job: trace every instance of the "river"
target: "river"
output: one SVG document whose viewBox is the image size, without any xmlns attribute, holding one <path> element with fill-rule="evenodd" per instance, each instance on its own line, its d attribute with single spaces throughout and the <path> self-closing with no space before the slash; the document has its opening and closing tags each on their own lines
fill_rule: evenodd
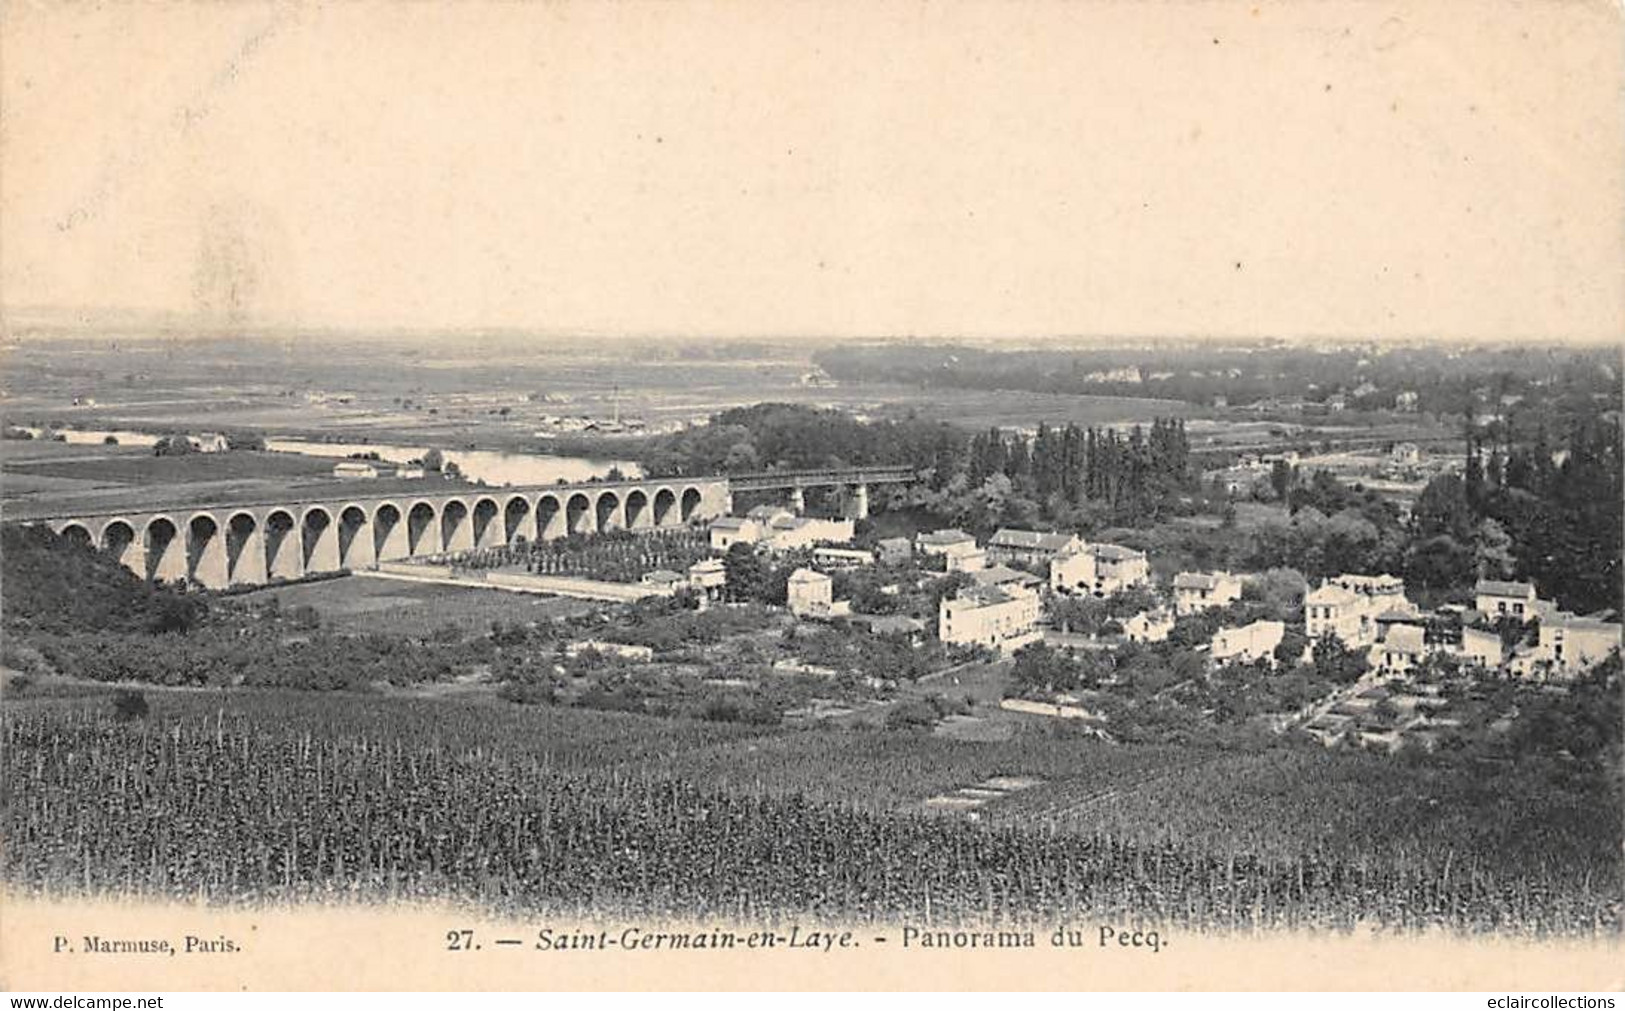
<svg viewBox="0 0 1625 1011">
<path fill-rule="evenodd" d="M 634 462 L 517 453 L 500 451 L 442 449 L 445 462 L 454 463 L 466 478 L 492 485 L 538 485 L 555 483 L 561 479 L 571 482 L 585 481 L 595 477 L 606 477 L 612 469 L 618 469 L 626 478 L 642 478 L 642 468 Z M 266 439 L 266 448 L 271 451 L 295 453 L 326 458 L 346 458 L 356 454 L 377 453 L 380 460 L 399 464 L 422 458 L 429 448 L 370 443 L 332 443 L 293 439 Z"/>
</svg>

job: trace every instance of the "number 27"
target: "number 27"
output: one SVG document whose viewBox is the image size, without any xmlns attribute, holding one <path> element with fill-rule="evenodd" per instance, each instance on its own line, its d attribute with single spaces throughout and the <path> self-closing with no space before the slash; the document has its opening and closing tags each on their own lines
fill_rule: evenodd
<svg viewBox="0 0 1625 1011">
<path fill-rule="evenodd" d="M 446 935 L 447 950 L 458 951 L 464 951 L 471 950 L 473 946 L 473 930 L 449 930 Z"/>
</svg>

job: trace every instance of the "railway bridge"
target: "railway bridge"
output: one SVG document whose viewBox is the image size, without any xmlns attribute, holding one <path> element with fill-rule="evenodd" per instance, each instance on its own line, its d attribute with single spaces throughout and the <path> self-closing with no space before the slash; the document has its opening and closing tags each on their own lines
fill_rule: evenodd
<svg viewBox="0 0 1625 1011">
<path fill-rule="evenodd" d="M 867 515 L 867 484 L 914 480 L 910 468 L 868 469 L 772 472 L 739 476 L 601 481 L 529 487 L 473 488 L 291 498 L 274 501 L 152 506 L 104 512 L 82 512 L 35 516 L 21 522 L 44 525 L 109 553 L 143 578 L 192 581 L 211 588 L 261 584 L 326 572 L 377 567 L 379 563 L 579 534 L 676 529 L 731 513 L 733 490 L 788 489 L 799 512 L 803 488 L 834 485 L 857 487 L 857 501 Z"/>
<path fill-rule="evenodd" d="M 852 517 L 858 519 L 867 518 L 869 511 L 869 486 L 877 484 L 897 484 L 914 482 L 918 477 L 917 469 L 910 466 L 872 466 L 868 467 L 772 471 L 729 476 L 731 513 L 731 493 L 741 491 L 788 490 L 791 508 L 798 513 L 805 511 L 805 492 L 807 488 L 840 486 L 852 489 Z"/>
</svg>

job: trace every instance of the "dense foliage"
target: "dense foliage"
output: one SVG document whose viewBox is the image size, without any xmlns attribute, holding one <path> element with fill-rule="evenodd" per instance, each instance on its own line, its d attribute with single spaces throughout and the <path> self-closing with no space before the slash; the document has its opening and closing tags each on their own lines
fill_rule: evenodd
<svg viewBox="0 0 1625 1011">
<path fill-rule="evenodd" d="M 1558 382 L 1582 396 L 1601 391 L 1617 397 L 1617 355 L 1607 352 L 1516 347 L 1463 349 L 1448 355 L 1428 346 L 1384 348 L 1381 354 L 1366 348 L 1285 347 L 1262 342 L 1255 346 L 1203 347 L 1188 345 L 1042 350 L 1021 350 L 899 344 L 833 347 L 819 352 L 815 359 L 833 378 L 856 382 L 888 381 L 954 388 L 1165 398 L 1206 405 L 1222 395 L 1234 406 L 1272 398 L 1321 399 L 1327 392 L 1360 389 L 1349 406 L 1378 410 L 1394 408 L 1400 391 L 1416 393 L 1418 410 L 1436 414 L 1460 414 L 1472 409 L 1482 385 L 1492 375 L 1502 377 L 1496 392 L 1517 396 Z"/>
<path fill-rule="evenodd" d="M 144 582 L 109 555 L 92 549 L 86 541 L 56 535 L 45 527 L 0 526 L 0 605 L 8 630 L 19 633 L 31 631 L 62 632 L 82 630 L 153 633 L 182 632 L 196 624 L 207 609 L 203 602 L 171 588 Z"/>
</svg>

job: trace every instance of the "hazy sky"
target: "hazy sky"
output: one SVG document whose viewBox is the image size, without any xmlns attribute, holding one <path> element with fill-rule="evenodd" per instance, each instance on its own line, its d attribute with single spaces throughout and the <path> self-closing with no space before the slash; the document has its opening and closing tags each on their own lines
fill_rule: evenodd
<svg viewBox="0 0 1625 1011">
<path fill-rule="evenodd" d="M 91 307 L 169 312 L 199 326 L 516 327 L 546 332 L 862 335 L 1153 334 L 1620 338 L 1625 301 L 1620 16 L 1616 3 L 1237 4 L 734 2 L 262 6 L 250 3 L 60 5 L 19 0 L 4 6 L 0 282 L 6 306 Z"/>
</svg>

